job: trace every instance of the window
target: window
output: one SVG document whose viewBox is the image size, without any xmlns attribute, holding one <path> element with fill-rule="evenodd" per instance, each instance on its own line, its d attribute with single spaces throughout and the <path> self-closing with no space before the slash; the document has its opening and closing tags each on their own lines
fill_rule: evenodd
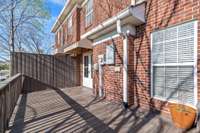
<svg viewBox="0 0 200 133">
<path fill-rule="evenodd" d="M 107 45 L 106 48 L 106 64 L 114 64 L 115 50 L 114 44 L 110 45 Z"/>
<path fill-rule="evenodd" d="M 72 24 L 73 26 L 72 19 L 72 15 L 68 18 L 67 23 L 67 31 L 68 29 L 67 33 L 69 34 L 72 34 Z"/>
<path fill-rule="evenodd" d="M 57 32 L 58 36 L 58 45 L 62 46 L 62 41 L 63 43 L 62 38 L 62 30 L 61 29 Z"/>
<path fill-rule="evenodd" d="M 91 23 L 92 25 L 93 13 L 93 0 L 88 0 L 87 4 L 86 5 L 86 15 L 85 19 L 86 27 L 90 25 Z"/>
<path fill-rule="evenodd" d="M 89 76 L 89 56 L 84 56 L 84 77 L 88 78 Z"/>
<path fill-rule="evenodd" d="M 60 41 L 60 32 L 58 31 L 57 33 L 56 44 L 59 45 Z"/>
<path fill-rule="evenodd" d="M 151 53 L 152 61 L 151 65 L 152 71 L 152 94 L 154 97 L 159 98 L 166 100 L 173 100 L 178 101 L 189 104 L 196 104 L 196 98 L 195 94 L 196 86 L 196 60 L 197 53 L 196 55 L 197 43 L 197 25 L 196 21 L 186 23 L 181 25 L 152 33 L 152 49 Z"/>
<path fill-rule="evenodd" d="M 61 46 L 65 45 L 64 44 L 64 38 L 63 27 L 61 27 L 60 33 L 61 41 L 60 39 L 61 43 Z"/>
</svg>

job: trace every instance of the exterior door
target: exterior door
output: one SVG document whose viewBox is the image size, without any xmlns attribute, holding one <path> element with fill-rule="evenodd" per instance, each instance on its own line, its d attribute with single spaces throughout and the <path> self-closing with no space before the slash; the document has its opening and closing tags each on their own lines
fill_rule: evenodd
<svg viewBox="0 0 200 133">
<path fill-rule="evenodd" d="M 93 88 L 92 72 L 92 54 L 90 53 L 86 54 L 84 54 L 83 57 L 83 86 L 90 88 Z"/>
</svg>

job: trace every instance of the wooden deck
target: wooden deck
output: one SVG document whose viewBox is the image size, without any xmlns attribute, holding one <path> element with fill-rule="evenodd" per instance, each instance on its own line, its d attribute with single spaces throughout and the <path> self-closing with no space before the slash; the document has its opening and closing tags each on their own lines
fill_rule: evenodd
<svg viewBox="0 0 200 133">
<path fill-rule="evenodd" d="M 21 95 L 10 122 L 10 128 L 7 132 L 17 133 L 28 132 L 50 132 L 69 132 L 78 133 L 101 132 L 106 132 L 110 133 L 119 132 L 124 133 L 128 132 L 133 133 L 139 132 L 140 133 L 175 133 L 179 131 L 173 127 L 168 120 L 164 119 L 158 114 L 150 112 L 144 112 L 137 108 L 136 107 L 126 111 L 119 105 L 112 103 L 107 102 L 94 97 L 91 90 L 87 88 L 75 87 L 76 88 L 56 89 L 51 89 L 40 91 L 33 92 L 26 95 Z"/>
</svg>

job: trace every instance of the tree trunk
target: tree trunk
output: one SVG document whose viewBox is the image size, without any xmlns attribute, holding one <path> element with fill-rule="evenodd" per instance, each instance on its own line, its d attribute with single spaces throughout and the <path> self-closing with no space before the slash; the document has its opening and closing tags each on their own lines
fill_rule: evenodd
<svg viewBox="0 0 200 133">
<path fill-rule="evenodd" d="M 12 68 L 14 67 L 12 67 L 14 59 L 11 58 L 13 58 L 12 55 L 12 53 L 13 55 L 15 51 L 14 40 L 14 0 L 12 0 L 11 6 L 11 10 L 10 14 L 11 12 L 10 26 L 10 35 L 9 40 L 10 54 L 10 76 L 13 76 L 13 71 Z"/>
</svg>

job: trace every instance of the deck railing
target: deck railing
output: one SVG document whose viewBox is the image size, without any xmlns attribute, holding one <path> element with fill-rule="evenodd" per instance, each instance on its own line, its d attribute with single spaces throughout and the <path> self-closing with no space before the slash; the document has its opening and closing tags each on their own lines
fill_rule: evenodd
<svg viewBox="0 0 200 133">
<path fill-rule="evenodd" d="M 3 82 L 0 83 L 0 133 L 4 133 L 7 128 L 8 128 L 9 120 L 12 114 L 18 99 L 23 87 L 23 76 L 20 74 L 18 74 L 8 79 Z"/>
</svg>

